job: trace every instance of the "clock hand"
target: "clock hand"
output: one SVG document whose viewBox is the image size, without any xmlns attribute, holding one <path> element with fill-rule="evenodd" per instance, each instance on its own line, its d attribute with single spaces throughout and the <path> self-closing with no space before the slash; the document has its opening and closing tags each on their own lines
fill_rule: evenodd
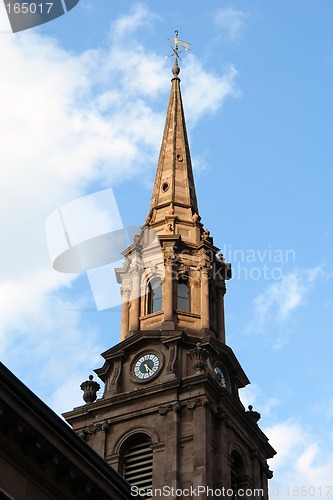
<svg viewBox="0 0 333 500">
<path fill-rule="evenodd" d="M 151 371 L 152 371 L 150 367 L 145 363 L 144 366 L 146 368 L 146 372 Z"/>
</svg>

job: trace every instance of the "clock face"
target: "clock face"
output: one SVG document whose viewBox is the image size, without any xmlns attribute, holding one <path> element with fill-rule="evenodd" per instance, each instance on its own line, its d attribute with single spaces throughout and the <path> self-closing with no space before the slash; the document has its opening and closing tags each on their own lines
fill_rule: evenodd
<svg viewBox="0 0 333 500">
<path fill-rule="evenodd" d="M 160 364 L 160 360 L 156 355 L 151 353 L 146 354 L 141 356 L 135 363 L 133 368 L 134 374 L 137 378 L 142 379 L 147 379 L 151 377 L 156 373 L 159 368 Z"/>
<path fill-rule="evenodd" d="M 224 375 L 220 367 L 218 366 L 217 365 L 214 369 L 214 370 L 216 374 L 216 378 L 221 387 L 227 388 L 226 387 L 226 380 Z"/>
</svg>

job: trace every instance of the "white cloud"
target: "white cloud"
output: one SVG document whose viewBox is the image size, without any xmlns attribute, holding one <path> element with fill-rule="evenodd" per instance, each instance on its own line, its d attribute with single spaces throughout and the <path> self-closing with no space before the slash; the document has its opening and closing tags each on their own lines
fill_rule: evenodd
<svg viewBox="0 0 333 500">
<path fill-rule="evenodd" d="M 191 158 L 192 160 L 192 165 L 196 178 L 197 178 L 203 173 L 208 171 L 210 167 L 210 166 L 203 155 L 199 156 L 193 156 L 193 154 Z"/>
<path fill-rule="evenodd" d="M 133 5 L 130 13 L 122 15 L 113 23 L 111 33 L 112 36 L 116 42 L 121 38 L 126 37 L 134 31 L 135 31 L 140 27 L 151 27 L 154 21 L 158 20 L 158 16 L 150 10 L 145 4 L 139 2 Z"/>
<path fill-rule="evenodd" d="M 314 285 L 317 278 L 324 275 L 321 267 L 317 267 L 303 270 L 296 270 L 284 275 L 279 282 L 270 285 L 260 294 L 254 299 L 254 303 L 256 318 L 261 324 L 274 319 L 280 322 L 286 320 L 294 310 L 303 305 L 308 293 Z"/>
<path fill-rule="evenodd" d="M 285 500 L 299 496 L 311 497 L 317 500 L 323 497 L 331 498 L 333 491 L 333 486 L 331 482 L 331 478 L 333 467 L 333 434 L 322 433 L 321 428 L 315 429 L 308 427 L 298 418 L 292 418 L 272 425 L 268 427 L 261 427 L 267 417 L 274 418 L 277 407 L 281 401 L 273 395 L 267 398 L 256 384 L 251 384 L 240 392 L 241 399 L 246 409 L 250 403 L 262 416 L 259 425 L 269 439 L 269 442 L 277 452 L 274 458 L 269 460 L 270 469 L 274 471 L 273 479 L 269 481 L 270 495 L 271 499 Z M 307 495 L 302 494 L 296 489 L 302 486 L 306 487 Z M 332 485 L 331 491 L 323 491 L 327 485 Z M 327 406 L 320 415 L 327 412 Z M 319 493 L 322 487 L 322 495 Z"/>
<path fill-rule="evenodd" d="M 84 308 L 87 299 L 83 296 L 75 301 L 61 298 L 53 293 L 40 293 L 43 286 L 38 280 L 36 274 L 30 280 L 25 283 L 21 281 L 11 293 L 11 297 L 15 294 L 16 302 L 6 316 L 10 327 L 2 331 L 0 359 L 31 389 L 56 411 L 60 413 L 73 407 L 73 404 L 80 404 L 81 398 L 80 383 L 83 382 L 82 377 L 88 377 L 86 371 L 100 365 L 100 341 L 96 330 L 87 323 L 82 323 L 80 311 Z M 52 273 L 47 276 L 52 279 Z M 21 307 L 20 314 L 16 313 Z M 46 275 L 39 278 L 46 279 Z"/>
<path fill-rule="evenodd" d="M 251 383 L 251 384 L 240 390 L 240 397 L 243 404 L 247 411 L 249 405 L 252 405 L 254 410 L 259 412 L 263 418 L 267 418 L 271 416 L 274 410 L 280 403 L 279 399 L 275 396 L 265 397 L 262 393 L 260 389 L 255 383 Z"/>
<path fill-rule="evenodd" d="M 235 9 L 231 7 L 226 7 L 228 8 L 221 9 L 216 13 L 215 20 L 215 24 L 220 27 L 224 35 L 225 39 L 232 42 L 241 40 L 242 32 L 245 22 L 248 16 L 247 13 L 239 10 L 235 10 Z"/>
<path fill-rule="evenodd" d="M 44 230 L 44 222 L 48 215 L 61 206 L 84 195 L 92 184 L 107 187 L 117 182 L 152 169 L 156 165 L 158 150 L 161 139 L 171 73 L 166 69 L 167 61 L 144 48 L 132 35 L 138 27 L 153 26 L 156 16 L 140 3 L 129 14 L 119 18 L 111 28 L 108 43 L 103 47 L 77 54 L 62 49 L 56 40 L 33 31 L 0 37 L 0 65 L 2 72 L 0 83 L 0 116 L 1 144 L 0 196 L 1 200 L 0 231 L 2 242 L 0 253 L 0 351 L 4 360 L 10 360 L 19 376 L 30 366 L 38 367 L 39 373 L 45 374 L 49 386 L 46 392 L 56 391 L 54 403 L 68 385 L 65 378 L 76 380 L 76 374 L 92 365 L 96 346 L 95 335 L 87 336 L 79 312 L 71 319 L 67 315 L 68 303 L 60 298 L 62 287 L 71 287 L 73 277 L 52 271 L 47 251 Z M 190 88 L 199 84 L 190 78 L 187 84 L 189 101 L 185 108 L 197 107 L 196 120 L 205 113 L 215 111 L 228 95 L 233 95 L 234 75 L 210 75 L 207 70 L 200 84 L 207 88 L 216 82 L 216 87 L 210 96 L 203 101 L 199 91 Z M 194 59 L 186 64 L 189 74 L 196 72 L 200 64 Z M 165 108 L 156 110 L 157 97 L 165 96 Z M 52 367 L 60 363 L 64 368 L 59 376 Z M 128 44 L 122 43 L 126 34 Z"/>
<path fill-rule="evenodd" d="M 269 439 L 269 442 L 277 452 L 274 458 L 269 460 L 270 469 L 274 471 L 273 479 L 269 481 L 270 495 L 271 499 L 285 500 L 299 496 L 311 497 L 317 500 L 323 497 L 331 498 L 333 491 L 333 486 L 331 481 L 333 466 L 333 433 L 327 433 L 327 429 L 315 428 L 308 426 L 298 417 L 282 421 L 266 427 L 262 426 L 268 417 L 275 419 L 277 406 L 282 402 L 273 395 L 266 398 L 257 384 L 252 384 L 240 391 L 241 400 L 246 409 L 250 403 L 262 416 L 259 425 Z M 326 405 L 318 418 L 330 413 Z M 306 496 L 296 489 L 302 486 L 306 489 Z M 332 485 L 332 489 L 328 491 L 323 489 L 328 485 Z M 322 490 L 320 495 L 320 487 Z"/>
<path fill-rule="evenodd" d="M 49 318 L 45 304 L 45 300 L 48 301 L 47 291 L 69 284 L 71 279 L 68 275 L 62 275 L 54 272 L 50 269 L 39 269 L 35 268 L 31 273 L 27 270 L 15 279 L 7 280 L 3 280 L 0 284 L 0 291 L 1 311 L 0 320 L 1 342 L 5 342 L 7 333 L 9 341 L 13 340 L 9 333 L 14 332 L 26 331 L 29 324 L 31 329 L 35 330 L 41 327 L 45 328 L 49 327 L 48 322 L 52 320 L 52 316 Z M 0 343 L 0 355 L 4 355 L 3 348 L 4 344 Z M 40 335 L 43 336 L 43 331 L 39 331 Z"/>
<path fill-rule="evenodd" d="M 186 118 L 189 123 L 194 123 L 208 112 L 213 114 L 218 110 L 226 98 L 230 96 L 237 97 L 241 94 L 236 89 L 235 81 L 237 76 L 237 70 L 231 65 L 225 74 L 221 75 L 212 74 L 207 71 L 199 60 L 194 55 L 189 55 L 184 66 L 185 79 L 184 92 L 184 100 L 186 103 Z"/>
<path fill-rule="evenodd" d="M 275 317 L 281 319 L 285 319 L 290 313 L 292 311 L 301 304 L 307 289 L 300 281 L 298 274 L 294 273 L 283 276 L 280 282 L 268 286 L 266 290 L 255 298 L 254 305 L 260 321 L 263 322 L 267 321 L 268 316 L 274 309 Z"/>
<path fill-rule="evenodd" d="M 331 279 L 331 274 L 319 266 L 313 268 L 303 269 L 296 269 L 288 273 L 283 275 L 280 281 L 269 285 L 259 294 L 253 299 L 253 320 L 247 323 L 244 333 L 249 334 L 267 331 L 274 331 L 274 337 L 273 348 L 280 351 L 288 342 L 292 330 L 294 314 L 305 304 L 312 289 L 316 286 L 318 279 Z"/>
<path fill-rule="evenodd" d="M 269 438 L 270 442 L 277 452 L 276 457 L 270 461 L 270 466 L 274 473 L 274 477 L 269 483 L 271 491 L 270 498 L 277 498 L 281 500 L 301 496 L 318 500 L 322 498 L 331 498 L 333 493 L 332 476 L 333 465 L 332 436 L 321 437 L 304 428 L 304 425 L 296 421 L 291 420 L 273 425 L 263 431 Z M 303 487 L 303 492 L 301 495 L 301 487 Z"/>
<path fill-rule="evenodd" d="M 279 423 L 265 430 L 265 434 L 269 437 L 270 442 L 277 452 L 276 457 L 272 460 L 272 464 L 276 470 L 280 467 L 289 466 L 294 463 L 295 455 L 300 455 L 307 441 L 304 431 L 301 429 L 300 425 L 293 421 L 289 421 L 287 422 Z"/>
</svg>

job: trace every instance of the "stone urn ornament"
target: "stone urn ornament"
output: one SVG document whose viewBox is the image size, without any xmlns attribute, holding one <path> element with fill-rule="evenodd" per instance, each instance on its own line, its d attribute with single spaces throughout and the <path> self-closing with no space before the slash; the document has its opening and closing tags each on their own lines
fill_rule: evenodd
<svg viewBox="0 0 333 500">
<path fill-rule="evenodd" d="M 83 400 L 87 403 L 93 403 L 97 398 L 97 393 L 100 388 L 100 384 L 93 380 L 93 375 L 89 375 L 89 380 L 86 381 L 82 383 L 80 387 L 83 392 Z"/>
</svg>

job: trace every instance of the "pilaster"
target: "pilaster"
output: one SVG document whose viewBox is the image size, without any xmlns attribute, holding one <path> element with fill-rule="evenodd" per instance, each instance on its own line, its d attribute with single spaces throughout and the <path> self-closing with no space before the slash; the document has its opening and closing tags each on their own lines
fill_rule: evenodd
<svg viewBox="0 0 333 500">
<path fill-rule="evenodd" d="M 131 271 L 132 281 L 132 286 L 130 296 L 129 324 L 129 331 L 131 332 L 140 330 L 139 329 L 140 303 L 140 292 L 141 274 L 141 270 L 139 266 L 135 265 Z"/>
<path fill-rule="evenodd" d="M 164 320 L 162 328 L 165 330 L 175 330 L 175 325 L 173 316 L 174 306 L 174 301 L 175 295 L 174 291 L 175 287 L 175 281 L 174 277 L 175 273 L 175 267 L 176 255 L 173 246 L 166 246 L 163 250 L 164 255 L 165 275 L 163 284 L 162 303 L 162 309 L 164 313 Z"/>
<path fill-rule="evenodd" d="M 201 269 L 201 328 L 204 330 L 209 329 L 210 325 L 210 319 L 209 296 L 209 270 L 208 266 L 204 265 Z"/>
<path fill-rule="evenodd" d="M 221 342 L 225 343 L 225 328 L 224 297 L 226 290 L 225 284 L 218 284 L 216 288 L 217 290 L 217 320 L 218 326 L 217 337 Z"/>
<path fill-rule="evenodd" d="M 122 319 L 121 326 L 120 341 L 123 341 L 127 336 L 129 332 L 129 306 L 130 292 L 130 288 L 125 286 L 126 287 L 122 286 L 121 290 L 122 304 Z"/>
</svg>

